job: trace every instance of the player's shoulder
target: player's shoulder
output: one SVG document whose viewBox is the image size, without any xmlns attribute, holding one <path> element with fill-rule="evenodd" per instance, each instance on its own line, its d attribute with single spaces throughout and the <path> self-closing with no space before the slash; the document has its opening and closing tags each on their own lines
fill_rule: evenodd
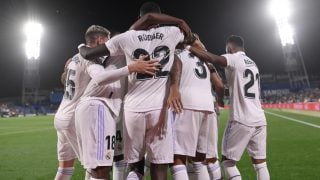
<svg viewBox="0 0 320 180">
<path fill-rule="evenodd" d="M 93 64 L 97 64 L 95 62 L 89 61 L 83 58 L 80 54 L 81 53 L 79 53 L 75 54 L 72 58 L 72 61 L 70 62 L 74 63 L 74 65 L 78 68 L 84 68 Z"/>
<path fill-rule="evenodd" d="M 120 38 L 125 37 L 136 34 L 136 33 L 140 31 L 134 30 L 128 30 L 114 37 L 119 37 Z"/>
<path fill-rule="evenodd" d="M 173 26 L 166 25 L 168 26 L 162 26 L 157 28 L 157 29 L 166 33 L 180 33 L 181 32 L 182 33 L 179 27 L 172 25 Z"/>
<path fill-rule="evenodd" d="M 180 59 L 182 61 L 188 58 L 188 56 L 190 52 L 191 51 L 189 51 L 186 49 L 175 49 L 175 55 L 177 55 Z"/>
<path fill-rule="evenodd" d="M 185 49 L 175 49 L 175 53 L 176 55 L 180 55 L 184 53 L 185 51 L 186 53 Z"/>
<path fill-rule="evenodd" d="M 71 59 L 72 59 L 71 62 L 73 62 L 77 64 L 81 61 L 82 57 L 81 57 L 80 53 L 78 53 L 74 55 Z"/>
</svg>

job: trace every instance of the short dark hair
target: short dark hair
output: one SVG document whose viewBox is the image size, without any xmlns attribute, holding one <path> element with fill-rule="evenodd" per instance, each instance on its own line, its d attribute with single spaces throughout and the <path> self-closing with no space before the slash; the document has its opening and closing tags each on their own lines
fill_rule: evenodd
<svg viewBox="0 0 320 180">
<path fill-rule="evenodd" d="M 234 35 L 232 35 L 228 37 L 226 43 L 230 43 L 234 44 L 239 47 L 244 47 L 244 41 L 242 37 L 240 36 Z"/>
<path fill-rule="evenodd" d="M 161 13 L 160 7 L 157 3 L 153 2 L 145 2 L 140 8 L 140 17 L 148 13 Z"/>
<path fill-rule="evenodd" d="M 87 30 L 85 34 L 85 37 L 86 43 L 91 43 L 95 41 L 98 37 L 99 36 L 104 36 L 110 38 L 110 31 L 107 29 L 101 26 L 97 25 L 91 25 Z"/>
</svg>

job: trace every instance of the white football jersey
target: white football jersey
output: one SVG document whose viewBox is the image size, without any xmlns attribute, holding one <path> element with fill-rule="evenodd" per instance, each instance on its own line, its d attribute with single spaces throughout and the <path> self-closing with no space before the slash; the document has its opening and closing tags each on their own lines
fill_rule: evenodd
<svg viewBox="0 0 320 180">
<path fill-rule="evenodd" d="M 97 84 L 96 82 L 92 80 L 88 85 L 84 92 L 82 98 L 81 96 L 81 101 L 84 101 L 90 99 L 97 99 L 102 101 L 106 103 L 106 104 L 118 118 L 121 107 L 123 98 L 125 93 L 126 87 L 125 88 L 126 77 L 123 77 L 119 80 L 109 84 L 101 85 Z M 117 56 L 112 56 L 108 58 L 106 64 L 106 68 L 105 68 L 100 65 L 96 64 L 97 65 L 92 65 L 91 69 L 95 71 L 94 76 L 99 76 L 99 74 L 104 72 L 105 71 L 117 69 L 121 68 L 125 66 L 126 66 L 125 56 L 121 55 Z"/>
<path fill-rule="evenodd" d="M 259 126 L 266 125 L 266 120 L 264 112 L 261 106 L 260 99 L 260 80 L 259 71 L 254 61 L 247 57 L 245 53 L 241 51 L 233 54 L 227 54 L 223 55 L 227 60 L 227 67 L 225 68 L 225 72 L 229 88 L 230 98 L 230 115 L 229 119 L 232 121 L 238 121 L 238 122 L 248 126 Z"/>
<path fill-rule="evenodd" d="M 177 56 L 181 59 L 182 63 L 182 70 L 180 83 L 180 87 L 181 99 L 184 109 L 195 110 L 214 112 L 214 100 L 213 98 L 210 77 L 210 72 L 206 64 L 202 61 L 196 56 L 189 51 L 185 49 L 186 50 L 177 50 L 176 52 Z"/>
<path fill-rule="evenodd" d="M 184 35 L 179 28 L 172 26 L 167 26 L 150 29 L 146 31 L 139 31 L 131 30 L 116 36 L 108 41 L 106 44 L 111 56 L 122 54 L 126 56 L 127 65 L 132 63 L 142 55 L 150 55 L 150 58 L 160 59 L 161 69 L 156 76 L 152 76 L 144 74 L 134 73 L 130 74 L 128 81 L 128 92 L 125 98 L 124 109 L 136 112 L 144 112 L 152 110 L 161 109 L 163 104 L 166 93 L 166 84 L 168 77 L 174 58 L 174 52 L 176 45 L 184 39 Z"/>
<path fill-rule="evenodd" d="M 63 98 L 55 116 L 57 118 L 61 120 L 69 120 L 73 117 L 75 110 L 77 104 L 85 89 L 90 81 L 90 76 L 87 71 L 88 67 L 92 65 L 93 63 L 82 58 L 80 54 L 76 54 L 72 59 L 72 61 L 68 64 L 67 71 L 67 75 L 65 83 L 65 92 Z"/>
</svg>

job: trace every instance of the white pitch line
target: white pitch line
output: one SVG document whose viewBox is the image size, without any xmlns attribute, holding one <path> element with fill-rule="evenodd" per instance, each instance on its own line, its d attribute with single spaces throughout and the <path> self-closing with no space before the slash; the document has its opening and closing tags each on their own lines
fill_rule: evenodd
<svg viewBox="0 0 320 180">
<path fill-rule="evenodd" d="M 0 136 L 11 135 L 15 134 L 28 133 L 36 132 L 45 131 L 53 129 L 54 128 L 45 128 L 41 129 L 34 129 L 22 131 L 18 131 L 5 133 L 0 133 Z"/>
<path fill-rule="evenodd" d="M 286 116 L 285 116 L 278 114 L 267 111 L 264 111 L 268 114 L 269 114 L 285 119 L 299 123 L 307 125 L 312 127 L 319 128 L 320 128 L 320 126 L 315 124 L 310 123 L 300 120 L 296 119 Z"/>
</svg>

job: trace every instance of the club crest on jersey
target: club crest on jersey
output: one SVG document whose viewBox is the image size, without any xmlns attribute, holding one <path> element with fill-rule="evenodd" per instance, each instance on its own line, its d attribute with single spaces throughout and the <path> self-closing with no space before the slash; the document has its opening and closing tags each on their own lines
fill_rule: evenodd
<svg viewBox="0 0 320 180">
<path fill-rule="evenodd" d="M 146 34 L 138 35 L 138 38 L 140 42 L 145 41 L 151 41 L 155 39 L 159 39 L 162 40 L 164 36 L 164 34 L 162 33 L 155 32 L 157 33 L 150 34 Z"/>
<path fill-rule="evenodd" d="M 108 150 L 107 151 L 105 157 L 108 161 L 109 160 L 113 157 L 112 153 L 113 155 L 112 151 Z"/>
</svg>

